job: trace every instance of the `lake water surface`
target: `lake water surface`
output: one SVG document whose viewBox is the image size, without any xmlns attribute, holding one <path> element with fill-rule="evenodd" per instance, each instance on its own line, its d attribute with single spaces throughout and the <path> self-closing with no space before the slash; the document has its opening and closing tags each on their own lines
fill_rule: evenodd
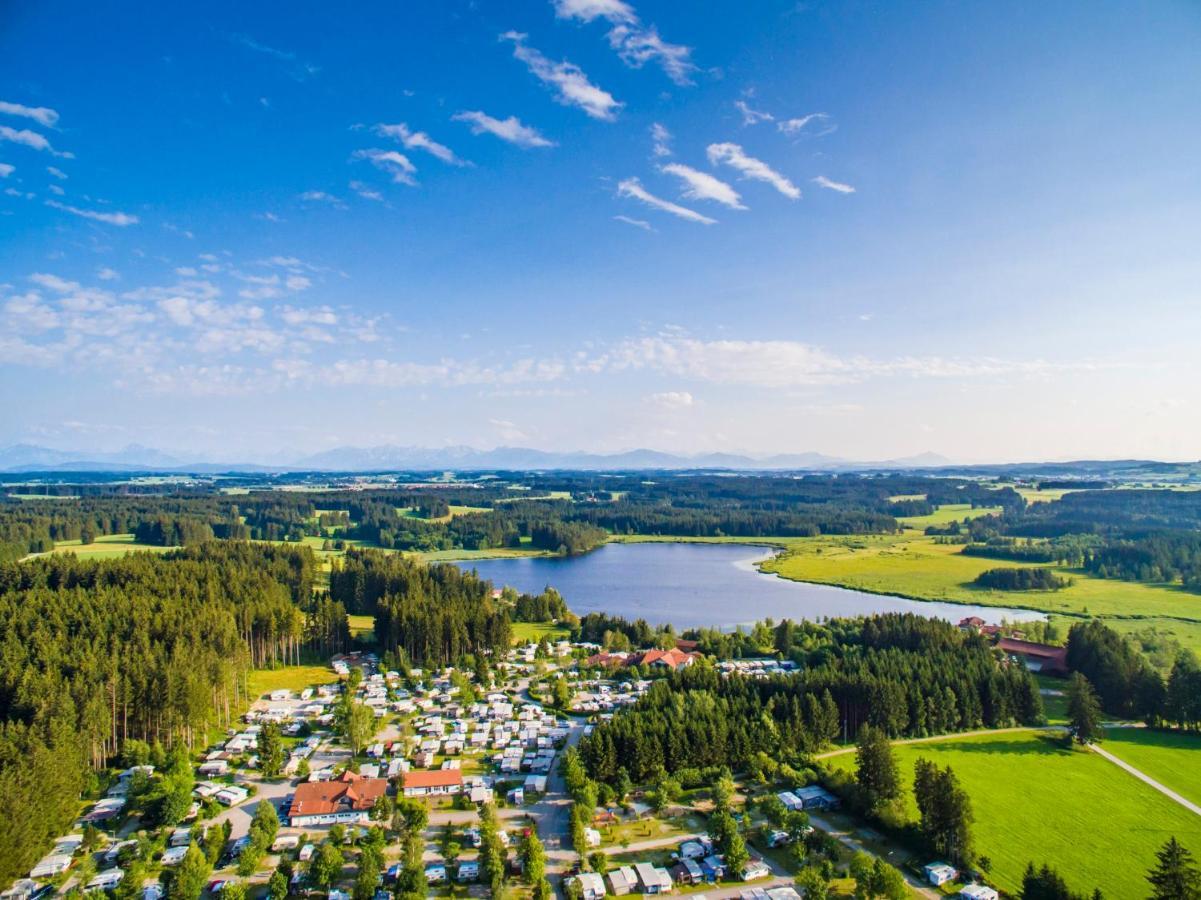
<svg viewBox="0 0 1201 900">
<path fill-rule="evenodd" d="M 662 543 L 613 543 L 577 557 L 535 557 L 464 561 L 455 564 L 466 570 L 474 570 L 497 586 L 510 585 L 522 593 L 539 594 L 548 584 L 559 590 L 575 613 L 602 612 L 631 619 L 643 618 L 652 624 L 670 623 L 681 629 L 694 626 L 731 627 L 771 617 L 814 620 L 889 612 L 908 612 L 955 621 L 974 615 L 990 623 L 999 623 L 1003 617 L 1012 621 L 1042 619 L 1042 614 L 1025 610 L 910 600 L 831 586 L 795 582 L 759 572 L 754 564 L 774 552 L 771 548 L 741 544 Z"/>
</svg>

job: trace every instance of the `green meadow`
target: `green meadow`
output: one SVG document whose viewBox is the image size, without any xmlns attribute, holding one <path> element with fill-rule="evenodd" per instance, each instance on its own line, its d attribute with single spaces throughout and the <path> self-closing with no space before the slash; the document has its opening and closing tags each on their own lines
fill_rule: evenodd
<svg viewBox="0 0 1201 900">
<path fill-rule="evenodd" d="M 1102 745 L 1106 750 L 1192 802 L 1201 805 L 1201 735 L 1176 731 L 1162 731 L 1143 728 L 1110 728 Z"/>
<path fill-rule="evenodd" d="M 247 686 L 252 699 L 260 699 L 265 695 L 277 689 L 284 689 L 297 692 L 314 685 L 329 684 L 338 681 L 338 677 L 328 666 L 318 665 L 299 665 L 297 666 L 285 666 L 275 669 L 260 669 L 251 671 L 247 677 Z"/>
<path fill-rule="evenodd" d="M 82 558 L 97 559 L 121 557 L 129 553 L 138 551 L 163 552 L 177 548 L 140 543 L 136 541 L 132 533 L 99 536 L 91 544 L 84 544 L 77 540 L 57 542 L 52 553 L 72 553 Z"/>
<path fill-rule="evenodd" d="M 540 641 L 543 637 L 552 642 L 570 637 L 570 629 L 549 623 L 513 622 L 512 627 L 512 635 L 514 644 L 522 644 Z"/>
<path fill-rule="evenodd" d="M 941 766 L 951 766 L 971 798 L 975 816 L 974 834 L 977 852 L 990 858 L 993 880 L 1006 891 L 1016 891 L 1027 863 L 1053 862 L 1075 891 L 1087 894 L 1099 886 L 1108 900 L 1134 900 L 1148 894 L 1144 874 L 1154 863 L 1156 850 L 1173 834 L 1195 853 L 1201 852 L 1201 819 L 1098 755 L 1066 747 L 1060 734 L 1032 731 L 949 739 L 895 747 L 905 784 L 908 813 L 917 819 L 911 791 L 914 762 L 922 756 Z M 836 769 L 854 769 L 853 753 L 830 759 L 829 764 Z"/>
<path fill-rule="evenodd" d="M 934 538 L 908 531 L 900 535 L 827 536 L 784 541 L 785 553 L 764 562 L 761 569 L 794 580 L 836 585 L 876 593 L 893 594 L 917 599 L 1029 609 L 1069 618 L 1100 617 L 1120 631 L 1129 632 L 1153 625 L 1172 633 L 1186 645 L 1201 650 L 1201 595 L 1185 591 L 1178 585 L 1137 583 L 1095 578 L 1082 571 L 1049 566 L 1057 573 L 1073 583 L 1060 591 L 1010 592 L 977 588 L 972 582 L 985 570 L 1004 567 L 1022 567 L 1021 563 L 964 555 L 959 545 L 937 543 Z"/>
</svg>

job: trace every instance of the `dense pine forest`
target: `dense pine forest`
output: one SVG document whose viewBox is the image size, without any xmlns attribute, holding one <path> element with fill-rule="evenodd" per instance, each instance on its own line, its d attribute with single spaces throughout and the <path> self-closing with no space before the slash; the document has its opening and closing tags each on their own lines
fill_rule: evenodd
<svg viewBox="0 0 1201 900">
<path fill-rule="evenodd" d="M 132 741 L 193 747 L 211 727 L 226 725 L 240 713 L 246 700 L 244 677 L 252 666 L 297 659 L 306 638 L 306 615 L 296 601 L 311 593 L 314 562 L 309 551 L 258 545 L 211 543 L 162 555 L 141 554 L 105 561 L 83 561 L 67 554 L 0 566 L 0 764 L 0 795 L 22 814 L 0 821 L 0 856 L 18 872 L 50 838 L 65 832 L 78 814 L 80 796 L 91 771 L 102 767 Z"/>
<path fill-rule="evenodd" d="M 791 658 L 803 664 L 797 673 L 762 679 L 726 677 L 707 664 L 692 665 L 659 682 L 632 709 L 603 723 L 581 743 L 580 752 L 594 778 L 613 782 L 623 768 L 636 782 L 653 778 L 658 771 L 726 766 L 735 771 L 746 769 L 762 753 L 779 762 L 802 763 L 806 756 L 841 736 L 855 736 L 863 725 L 873 725 L 894 738 L 1038 722 L 1043 712 L 1036 684 L 1024 667 L 1003 664 L 982 637 L 963 634 L 949 624 L 911 615 L 885 615 L 856 620 L 838 620 L 822 625 L 807 623 L 788 628 Z"/>
<path fill-rule="evenodd" d="M 430 566 L 411 558 L 369 550 L 351 550 L 330 575 L 330 597 L 352 612 L 375 616 L 375 635 L 383 651 L 394 653 L 401 652 L 417 665 L 440 667 L 459 660 L 469 654 L 502 655 L 511 645 L 510 611 L 507 604 L 493 599 L 491 584 L 448 564 Z"/>
</svg>

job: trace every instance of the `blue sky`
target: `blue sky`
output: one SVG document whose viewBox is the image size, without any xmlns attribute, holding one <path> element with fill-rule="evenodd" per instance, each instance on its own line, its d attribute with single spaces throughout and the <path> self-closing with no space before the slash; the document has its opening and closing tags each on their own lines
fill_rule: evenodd
<svg viewBox="0 0 1201 900">
<path fill-rule="evenodd" d="M 0 31 L 0 384 L 6 399 L 0 441 L 102 450 L 139 442 L 203 458 L 276 459 L 344 444 L 523 445 L 556 449 L 805 451 L 875 459 L 933 450 L 959 460 L 1136 456 L 1201 457 L 1199 335 L 1201 331 L 1201 9 L 1195 3 L 1115 4 L 626 3 L 621 0 L 533 0 L 523 3 L 329 4 L 7 4 Z"/>
</svg>

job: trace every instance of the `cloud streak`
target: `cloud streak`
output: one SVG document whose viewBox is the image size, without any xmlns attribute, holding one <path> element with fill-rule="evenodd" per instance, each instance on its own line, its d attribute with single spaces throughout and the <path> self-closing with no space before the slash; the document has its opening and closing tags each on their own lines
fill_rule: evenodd
<svg viewBox="0 0 1201 900">
<path fill-rule="evenodd" d="M 405 123 L 387 124 L 380 123 L 374 127 L 377 134 L 395 139 L 407 149 L 424 151 L 445 163 L 456 166 L 465 166 L 470 164 L 461 159 L 448 147 L 434 140 L 426 133 L 422 131 L 413 132 Z"/>
<path fill-rule="evenodd" d="M 468 123 L 471 127 L 472 133 L 478 135 L 486 133 L 491 134 L 507 142 L 523 148 L 531 148 L 554 147 L 555 143 L 547 139 L 532 127 L 523 124 L 514 115 L 502 120 L 478 111 L 462 111 L 452 116 L 452 120 Z"/>
<path fill-rule="evenodd" d="M 374 148 L 358 150 L 354 154 L 354 159 L 368 160 L 377 168 L 391 176 L 393 182 L 410 186 L 417 186 L 415 175 L 417 171 L 416 167 L 405 155 L 395 151 L 388 151 Z"/>
<path fill-rule="evenodd" d="M 690 85 L 697 68 L 691 58 L 692 48 L 667 42 L 661 38 L 655 26 L 643 24 L 631 5 L 620 0 L 553 0 L 556 16 L 565 19 L 573 19 L 587 24 L 602 18 L 611 25 L 607 36 L 610 46 L 627 66 L 638 69 L 651 62 L 658 65 L 672 82 L 681 86 Z"/>
<path fill-rule="evenodd" d="M 679 218 L 698 223 L 708 225 L 716 224 L 716 220 L 688 208 L 656 196 L 645 190 L 638 178 L 631 177 L 620 182 L 617 190 L 618 196 L 637 200 L 652 208 L 668 213 Z"/>
<path fill-rule="evenodd" d="M 822 174 L 812 179 L 813 183 L 820 187 L 840 193 L 847 194 L 855 193 L 856 189 L 852 186 L 848 184 L 831 180 Z"/>
<path fill-rule="evenodd" d="M 740 145 L 732 143 L 715 143 L 707 147 L 707 155 L 711 165 L 725 164 L 739 172 L 741 176 L 746 179 L 762 181 L 771 185 L 783 195 L 795 200 L 801 197 L 801 191 L 789 179 L 777 172 L 764 162 L 746 154 Z"/>
<path fill-rule="evenodd" d="M 741 210 L 748 209 L 742 204 L 740 194 L 730 185 L 709 174 L 678 163 L 672 163 L 661 166 L 661 172 L 679 177 L 685 184 L 683 195 L 690 199 L 715 201 L 732 209 Z"/>
<path fill-rule="evenodd" d="M 0 101 L 0 114 L 28 118 L 47 128 L 55 127 L 59 119 L 59 113 L 53 109 L 45 107 L 30 107 L 22 104 L 5 101 Z"/>
<path fill-rule="evenodd" d="M 814 137 L 820 137 L 834 132 L 838 127 L 832 123 L 830 116 L 822 111 L 795 118 L 779 121 L 777 127 L 780 132 L 789 135 L 795 135 L 803 132 Z M 810 124 L 815 127 L 809 128 Z"/>
<path fill-rule="evenodd" d="M 554 91 L 557 102 L 582 109 L 590 117 L 605 121 L 614 121 L 623 104 L 606 91 L 593 84 L 579 67 L 567 61 L 554 62 L 526 43 L 526 34 L 510 31 L 500 35 L 500 40 L 513 43 L 513 56 L 525 64 L 531 73 Z"/>
<path fill-rule="evenodd" d="M 49 153 L 62 158 L 73 158 L 73 154 L 63 151 L 56 151 L 46 137 L 29 129 L 15 129 L 8 126 L 0 125 L 0 140 L 24 146 L 28 148 Z"/>
<path fill-rule="evenodd" d="M 139 220 L 138 216 L 121 212 L 110 212 L 84 209 L 62 203 L 48 198 L 44 203 L 50 207 L 66 212 L 79 217 L 117 226 L 123 227 L 138 224 Z"/>
</svg>

